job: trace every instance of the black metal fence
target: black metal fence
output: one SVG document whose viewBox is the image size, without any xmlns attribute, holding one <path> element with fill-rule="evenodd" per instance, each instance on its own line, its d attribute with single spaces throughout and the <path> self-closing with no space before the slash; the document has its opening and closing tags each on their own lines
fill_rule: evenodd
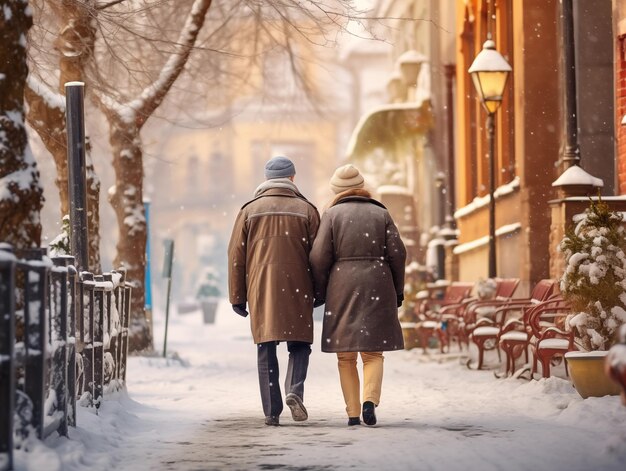
<svg viewBox="0 0 626 471">
<path fill-rule="evenodd" d="M 67 256 L 47 258 L 45 249 L 31 249 L 16 257 L 9 246 L 0 243 L 0 471 L 11 469 L 13 465 L 12 454 L 14 447 L 20 447 L 26 438 L 32 434 L 41 439 L 56 431 L 61 435 L 67 436 L 69 426 L 76 426 L 76 403 L 98 409 L 106 392 L 123 388 L 126 376 L 131 287 L 125 281 L 125 270 L 95 276 L 87 272 L 77 273 L 73 265 L 74 258 Z"/>
</svg>

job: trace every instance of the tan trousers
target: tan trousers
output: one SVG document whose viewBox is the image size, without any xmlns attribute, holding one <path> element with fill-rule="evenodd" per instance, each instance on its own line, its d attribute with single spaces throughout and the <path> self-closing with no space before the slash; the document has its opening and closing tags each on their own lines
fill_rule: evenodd
<svg viewBox="0 0 626 471">
<path fill-rule="evenodd" d="M 338 366 L 341 386 L 346 406 L 348 417 L 357 417 L 361 416 L 360 385 L 357 367 L 357 352 L 342 352 L 337 354 L 338 358 Z M 383 362 L 384 360 L 382 352 L 360 352 L 361 357 L 363 364 L 363 402 L 370 401 L 377 405 L 380 401 L 383 373 Z"/>
</svg>

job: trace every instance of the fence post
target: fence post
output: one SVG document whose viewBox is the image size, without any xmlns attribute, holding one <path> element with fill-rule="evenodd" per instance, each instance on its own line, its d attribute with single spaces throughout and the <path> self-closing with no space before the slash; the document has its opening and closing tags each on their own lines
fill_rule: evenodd
<svg viewBox="0 0 626 471">
<path fill-rule="evenodd" d="M 40 262 L 46 249 L 27 249 L 23 254 L 25 261 L 18 262 L 18 268 L 22 269 L 25 275 L 24 288 L 24 327 L 25 331 L 24 340 L 25 350 L 24 373 L 24 392 L 32 403 L 32 414 L 30 422 L 36 431 L 37 437 L 43 438 L 44 427 L 46 379 L 48 370 L 46 359 L 46 353 L 49 341 L 46 311 L 47 307 L 49 284 L 49 268 Z"/>
<path fill-rule="evenodd" d="M 93 336 L 93 351 L 94 359 L 93 378 L 94 404 L 96 408 L 100 407 L 103 393 L 104 371 L 104 290 L 102 283 L 104 280 L 102 275 L 95 275 L 94 278 L 96 285 L 94 289 L 94 299 Z"/>
<path fill-rule="evenodd" d="M 115 362 L 115 371 L 114 375 L 116 379 L 121 380 L 122 341 L 123 327 L 123 307 L 124 303 L 123 299 L 124 295 L 124 287 L 123 289 L 124 281 L 123 274 L 117 270 L 113 270 L 112 273 L 119 276 L 119 280 L 114 290 L 114 298 L 115 306 L 118 317 L 116 347 L 114 356 Z"/>
<path fill-rule="evenodd" d="M 108 334 L 108 345 L 105 345 L 105 383 L 111 384 L 117 377 L 116 372 L 117 368 L 118 330 L 117 322 L 118 316 L 116 307 L 114 303 L 114 298 L 116 294 L 116 288 L 112 273 L 103 273 L 105 282 L 111 283 L 111 289 L 107 289 L 105 293 L 105 308 L 107 315 L 106 330 Z M 106 358 L 108 358 L 111 363 L 106 369 L 107 362 Z"/>
<path fill-rule="evenodd" d="M 68 270 L 65 259 L 61 257 L 56 257 L 52 259 L 55 266 L 52 271 L 52 285 L 50 317 L 51 327 L 50 334 L 52 342 L 52 371 L 50 388 L 56 395 L 56 411 L 60 417 L 60 421 L 57 430 L 61 436 L 67 436 L 68 430 L 68 350 L 67 346 L 68 334 L 68 309 L 69 305 L 68 284 Z"/>
<path fill-rule="evenodd" d="M 72 426 L 76 426 L 76 400 L 77 396 L 76 381 L 76 314 L 78 305 L 77 294 L 77 271 L 74 265 L 74 257 L 66 256 L 64 258 L 68 271 L 68 303 L 69 309 L 67 327 L 67 375 L 68 425 Z"/>
<path fill-rule="evenodd" d="M 95 286 L 93 274 L 86 272 L 81 272 L 82 281 L 81 286 L 81 312 L 79 316 L 82 322 L 81 329 L 82 352 L 83 366 L 83 374 L 84 388 L 90 392 L 89 405 L 93 405 L 94 393 L 94 347 L 93 343 L 94 329 L 94 290 Z"/>
<path fill-rule="evenodd" d="M 0 244 L 0 405 L 0 471 L 8 470 L 13 468 L 13 421 L 15 394 L 15 375 L 14 352 L 15 330 L 15 258 L 11 253 L 10 247 L 4 244 Z"/>
</svg>

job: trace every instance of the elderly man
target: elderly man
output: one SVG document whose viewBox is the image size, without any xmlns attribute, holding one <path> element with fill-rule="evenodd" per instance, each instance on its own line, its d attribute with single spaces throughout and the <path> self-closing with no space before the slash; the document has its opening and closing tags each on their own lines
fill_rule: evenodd
<svg viewBox="0 0 626 471">
<path fill-rule="evenodd" d="M 229 298 L 235 312 L 247 317 L 246 302 L 249 308 L 252 335 L 257 348 L 259 383 L 266 425 L 279 425 L 279 417 L 283 409 L 276 347 L 279 342 L 286 341 L 289 354 L 289 360 L 285 383 L 286 395 L 285 400 L 295 421 L 304 421 L 309 417 L 303 403 L 304 382 L 306 378 L 313 337 L 313 285 L 309 262 L 309 253 L 319 225 L 319 212 L 299 191 L 294 182 L 295 166 L 287 157 L 279 156 L 268 161 L 265 167 L 266 180 L 255 191 L 254 198 L 242 207 L 236 219 L 228 248 L 229 268 Z"/>
</svg>

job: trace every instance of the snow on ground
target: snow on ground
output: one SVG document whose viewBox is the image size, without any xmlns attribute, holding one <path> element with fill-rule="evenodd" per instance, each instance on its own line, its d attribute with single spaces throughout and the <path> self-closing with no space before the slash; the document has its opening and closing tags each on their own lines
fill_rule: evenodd
<svg viewBox="0 0 626 471">
<path fill-rule="evenodd" d="M 382 400 L 377 412 L 379 423 L 375 426 L 348 427 L 337 374 L 335 355 L 321 353 L 318 345 L 314 345 L 304 399 L 311 419 L 300 424 L 292 421 L 287 407 L 281 417 L 281 427 L 264 426 L 256 375 L 256 351 L 249 333 L 248 320 L 239 318 L 225 301 L 219 307 L 216 324 L 203 326 L 200 312 L 171 316 L 167 347 L 172 357 L 132 357 L 129 364 L 128 391 L 109 396 L 98 413 L 79 407 L 78 428 L 70 430 L 70 439 L 54 436 L 41 443 L 32 443 L 30 452 L 17 451 L 17 470 L 247 470 L 251 469 L 312 470 L 376 469 L 393 470 L 626 470 L 626 407 L 621 407 L 618 397 L 580 399 L 567 380 L 557 378 L 535 381 L 495 379 L 491 371 L 469 371 L 454 356 L 445 361 L 432 361 L 416 350 L 386 353 Z M 162 315 L 155 320 L 155 348 L 162 350 L 163 328 Z M 286 345 L 279 346 L 279 359 L 284 377 L 287 360 Z M 316 321 L 316 339 L 322 326 Z"/>
</svg>

